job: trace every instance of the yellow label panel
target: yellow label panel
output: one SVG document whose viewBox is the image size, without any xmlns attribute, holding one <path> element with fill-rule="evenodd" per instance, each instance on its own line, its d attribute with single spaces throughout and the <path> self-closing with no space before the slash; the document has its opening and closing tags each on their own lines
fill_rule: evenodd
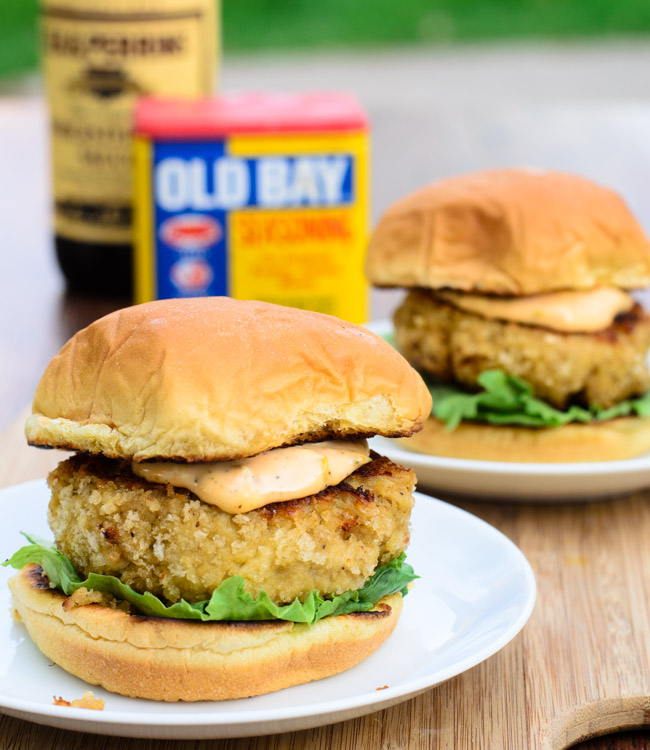
<svg viewBox="0 0 650 750">
<path fill-rule="evenodd" d="M 151 147 L 149 139 L 135 137 L 134 142 L 134 203 L 135 207 L 133 226 L 135 239 L 133 257 L 134 287 L 134 302 L 137 304 L 155 299 L 155 263 L 153 214 L 151 198 L 152 194 L 151 175 Z"/>
<path fill-rule="evenodd" d="M 334 209 L 300 209 L 276 211 L 238 211 L 230 214 L 231 286 L 232 296 L 242 299 L 260 299 L 286 305 L 307 308 L 357 322 L 366 321 L 366 286 L 363 276 L 364 245 L 362 239 L 365 235 L 358 211 L 354 208 Z"/>
<path fill-rule="evenodd" d="M 321 134 L 258 135 L 234 136 L 228 142 L 228 152 L 234 155 L 251 157 L 282 154 L 328 154 L 345 153 L 353 156 L 354 174 L 354 199 L 352 205 L 330 208 L 234 211 L 229 215 L 231 290 L 232 296 L 243 299 L 259 299 L 330 314 L 358 323 L 367 321 L 367 285 L 363 270 L 368 228 L 367 179 L 367 135 L 363 133 L 325 133 Z"/>
<path fill-rule="evenodd" d="M 228 152 L 233 155 L 253 157 L 257 156 L 275 154 L 286 155 L 290 154 L 349 153 L 363 157 L 367 150 L 367 134 L 362 132 L 344 132 L 342 133 L 325 133 L 299 134 L 291 133 L 280 135 L 257 134 L 253 135 L 234 135 L 228 141 Z"/>
</svg>

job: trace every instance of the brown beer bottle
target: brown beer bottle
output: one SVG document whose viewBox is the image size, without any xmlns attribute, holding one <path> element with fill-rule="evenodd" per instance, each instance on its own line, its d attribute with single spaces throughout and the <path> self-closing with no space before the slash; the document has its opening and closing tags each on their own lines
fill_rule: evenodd
<svg viewBox="0 0 650 750">
<path fill-rule="evenodd" d="M 132 290 L 132 111 L 136 98 L 141 95 L 195 97 L 213 94 L 217 70 L 218 22 L 217 0 L 42 0 L 41 13 L 43 60 L 50 118 L 56 252 L 69 289 L 89 293 L 130 295 Z"/>
</svg>

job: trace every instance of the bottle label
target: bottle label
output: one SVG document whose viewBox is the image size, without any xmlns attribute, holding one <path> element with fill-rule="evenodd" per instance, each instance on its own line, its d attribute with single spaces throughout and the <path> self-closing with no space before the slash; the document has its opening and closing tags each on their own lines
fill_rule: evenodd
<svg viewBox="0 0 650 750">
<path fill-rule="evenodd" d="M 43 56 L 50 111 L 53 183 L 55 203 L 55 228 L 57 236 L 89 243 L 128 244 L 132 241 L 132 112 L 136 96 L 161 94 L 182 97 L 202 96 L 212 93 L 216 71 L 216 10 L 214 0 L 100 0 L 91 3 L 87 0 L 47 0 L 42 7 Z"/>
</svg>

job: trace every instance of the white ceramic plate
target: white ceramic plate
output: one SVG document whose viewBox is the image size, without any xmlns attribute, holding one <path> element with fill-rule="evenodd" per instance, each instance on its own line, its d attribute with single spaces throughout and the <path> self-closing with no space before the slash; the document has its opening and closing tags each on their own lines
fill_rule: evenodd
<svg viewBox="0 0 650 750">
<path fill-rule="evenodd" d="M 493 500 L 541 501 L 590 500 L 638 490 L 650 486 L 650 454 L 627 460 L 602 462 L 558 463 L 519 463 L 458 459 L 421 454 L 403 449 L 396 441 L 375 437 L 369 444 L 377 452 L 413 469 L 417 473 L 419 487 L 433 492 L 471 496 Z M 391 321 L 378 321 L 367 326 L 377 334 L 386 335 L 392 331 Z"/>
<path fill-rule="evenodd" d="M 398 463 L 412 468 L 417 474 L 419 488 L 445 494 L 470 496 L 492 500 L 548 502 L 552 501 L 579 500 L 586 501 L 633 491 L 650 486 L 650 455 L 622 461 L 569 463 L 561 464 L 495 462 L 432 456 L 404 450 L 394 441 L 384 438 L 373 438 L 369 443 L 374 450 Z"/>
<path fill-rule="evenodd" d="M 345 720 L 394 705 L 478 664 L 507 644 L 524 625 L 533 608 L 537 588 L 531 568 L 519 549 L 497 530 L 472 515 L 433 498 L 417 494 L 409 559 L 420 576 L 404 603 L 403 614 L 392 637 L 362 664 L 337 676 L 263 696 L 235 701 L 168 704 L 122 697 L 94 687 L 93 692 L 107 703 L 103 711 L 52 706 L 53 695 L 69 700 L 81 697 L 88 685 L 51 664 L 33 645 L 23 625 L 12 622 L 9 612 L 9 593 L 6 582 L 15 571 L 0 567 L 0 711 L 24 719 L 62 728 L 120 736 L 184 739 L 237 737 L 299 730 Z M 45 518 L 49 493 L 43 480 L 0 490 L 0 559 L 12 554 L 22 543 L 21 528 L 51 539 Z"/>
</svg>

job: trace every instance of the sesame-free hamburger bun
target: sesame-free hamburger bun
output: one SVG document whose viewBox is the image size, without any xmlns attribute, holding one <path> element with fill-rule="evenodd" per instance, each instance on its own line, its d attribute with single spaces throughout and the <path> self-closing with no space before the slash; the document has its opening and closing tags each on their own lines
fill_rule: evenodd
<svg viewBox="0 0 650 750">
<path fill-rule="evenodd" d="M 48 366 L 35 392 L 32 415 L 25 426 L 29 444 L 92 452 L 113 458 L 206 461 L 242 458 L 283 445 L 349 435 L 405 435 L 417 430 L 426 417 L 431 399 L 420 377 L 384 340 L 365 329 L 330 316 L 266 303 L 215 297 L 158 301 L 122 309 L 93 323 L 70 340 Z"/>
<path fill-rule="evenodd" d="M 75 335 L 49 365 L 38 386 L 26 431 L 30 444 L 78 451 L 49 474 L 51 498 L 48 517 L 58 552 L 39 547 L 35 559 L 20 557 L 20 572 L 10 581 L 15 611 L 44 655 L 71 673 L 119 694 L 157 700 L 217 700 L 252 696 L 336 674 L 357 664 L 386 640 L 397 624 L 406 587 L 415 576 L 405 561 L 415 474 L 368 450 L 365 440 L 369 435 L 408 436 L 419 430 L 430 412 L 431 397 L 419 375 L 389 344 L 365 329 L 325 315 L 258 302 L 205 298 L 154 302 L 114 312 Z M 65 555 L 75 569 L 53 583 L 54 569 L 38 562 L 48 555 Z M 217 491 L 224 488 L 241 493 L 241 505 L 229 506 Z M 249 501 L 268 486 L 273 490 L 261 504 Z M 187 604 L 201 612 L 203 619 L 187 619 Z M 261 601 L 264 609 L 247 616 L 240 614 Z M 319 484 L 301 484 L 312 469 Z M 308 617 L 324 604 L 322 619 Z M 65 576 L 82 587 L 66 587 Z"/>
<path fill-rule="evenodd" d="M 501 169 L 463 175 L 433 183 L 413 192 L 391 206 L 381 218 L 370 240 L 366 264 L 367 277 L 374 285 L 389 287 L 447 288 L 471 292 L 505 295 L 529 295 L 568 289 L 580 290 L 603 286 L 639 288 L 650 285 L 650 243 L 619 194 L 589 180 L 564 173 L 518 169 Z"/>
</svg>

